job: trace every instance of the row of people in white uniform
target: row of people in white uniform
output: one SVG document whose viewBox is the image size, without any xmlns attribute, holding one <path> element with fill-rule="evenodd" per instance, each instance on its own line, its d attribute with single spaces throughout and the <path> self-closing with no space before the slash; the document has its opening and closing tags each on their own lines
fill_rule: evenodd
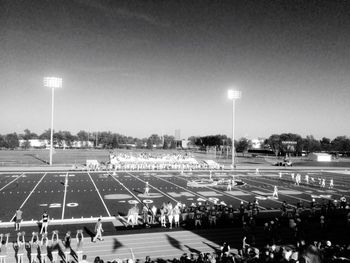
<svg viewBox="0 0 350 263">
<path fill-rule="evenodd" d="M 169 228 L 173 228 L 173 223 L 175 227 L 179 227 L 180 218 L 181 210 L 180 208 L 181 204 L 179 203 L 174 206 L 169 201 L 166 205 L 165 202 L 160 209 L 160 223 L 162 227 L 166 227 L 169 222 Z M 158 209 L 154 204 L 151 208 L 145 203 L 142 208 L 142 220 L 145 225 L 152 224 L 156 224 L 156 218 Z M 131 225 L 133 227 L 138 224 L 140 210 L 136 202 L 133 207 L 129 209 L 126 222 L 127 226 Z"/>
<path fill-rule="evenodd" d="M 34 263 L 39 262 L 38 254 L 40 257 L 40 263 L 53 262 L 59 262 L 60 260 L 58 257 L 60 251 L 64 254 L 65 260 L 67 262 L 69 262 L 71 253 L 71 244 L 70 231 L 67 232 L 63 241 L 58 237 L 58 231 L 53 231 L 51 240 L 50 241 L 46 234 L 42 234 L 41 240 L 37 232 L 32 232 L 32 237 L 30 241 L 26 243 L 25 238 L 25 232 L 18 232 L 16 241 L 13 244 L 13 248 L 17 257 L 17 263 L 24 263 L 24 257 L 27 253 L 27 248 L 30 252 L 30 263 Z M 8 255 L 9 250 L 8 241 L 10 234 L 0 234 L 0 262 L 5 263 Z M 83 231 L 78 229 L 76 236 L 76 245 L 75 252 L 77 256 L 76 260 L 81 263 L 83 250 Z M 48 255 L 48 248 L 50 248 L 52 257 L 52 262 Z"/>
</svg>

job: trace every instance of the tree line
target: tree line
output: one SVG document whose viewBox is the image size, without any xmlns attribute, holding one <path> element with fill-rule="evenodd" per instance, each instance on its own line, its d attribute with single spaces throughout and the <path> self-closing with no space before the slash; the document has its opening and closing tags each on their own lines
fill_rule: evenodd
<svg viewBox="0 0 350 263">
<path fill-rule="evenodd" d="M 332 140 L 330 138 L 324 137 L 320 140 L 315 139 L 313 135 L 309 135 L 304 138 L 298 134 L 290 133 L 284 133 L 280 134 L 274 134 L 260 141 L 260 148 L 256 151 L 275 154 L 276 156 L 293 155 L 302 155 L 303 153 L 318 152 L 324 152 L 336 154 L 342 154 L 350 156 L 350 138 L 346 136 L 338 136 Z M 225 135 L 209 135 L 211 136 L 193 137 L 188 138 L 196 145 L 202 147 L 211 146 L 209 147 L 223 148 L 232 145 L 232 140 Z M 234 141 L 235 151 L 243 153 L 253 149 L 253 141 L 243 137 Z"/>
<path fill-rule="evenodd" d="M 181 145 L 175 140 L 174 136 L 153 134 L 146 138 L 142 139 L 110 132 L 111 131 L 93 132 L 93 133 L 82 130 L 75 135 L 68 131 L 62 131 L 54 132 L 53 136 L 54 140 L 54 145 L 60 147 L 64 144 L 68 148 L 72 146 L 74 141 L 87 142 L 91 142 L 92 147 L 108 149 L 137 147 L 135 148 L 147 148 L 151 149 L 155 147 L 166 149 L 174 149 Z M 301 155 L 302 153 L 317 152 L 342 153 L 348 155 L 350 154 L 350 138 L 346 136 L 338 136 L 332 140 L 332 139 L 324 137 L 320 140 L 315 139 L 311 134 L 304 138 L 298 134 L 290 133 L 283 133 L 281 134 L 274 134 L 263 140 L 261 140 L 260 149 L 271 152 L 277 156 L 288 154 L 297 155 Z M 50 141 L 50 129 L 46 130 L 40 135 L 32 132 L 26 128 L 23 133 L 19 134 L 15 133 L 0 135 L 0 149 L 17 149 L 20 145 L 19 141 L 23 140 L 21 148 L 30 148 L 29 140 L 37 139 Z M 217 149 L 223 149 L 232 147 L 232 139 L 225 135 L 216 134 L 218 135 L 196 136 L 192 136 L 188 138 L 188 142 L 189 146 L 204 150 L 208 147 L 213 147 Z M 244 137 L 234 141 L 236 152 L 246 152 L 252 148 L 252 141 Z"/>
<path fill-rule="evenodd" d="M 153 134 L 147 138 L 143 138 L 141 139 L 110 132 L 111 131 L 93 132 L 89 132 L 82 130 L 75 135 L 68 131 L 62 131 L 54 132 L 53 137 L 53 144 L 57 147 L 64 147 L 69 148 L 73 146 L 74 142 L 82 142 L 80 148 L 88 148 L 90 144 L 95 148 L 113 149 L 122 147 L 126 148 L 130 147 L 143 148 L 153 148 L 155 146 L 167 149 L 176 149 L 176 142 L 174 136 L 168 135 L 160 136 L 156 134 Z M 30 148 L 30 140 L 46 140 L 50 143 L 51 130 L 49 129 L 40 134 L 37 134 L 25 128 L 24 132 L 19 134 L 15 133 L 11 133 L 3 135 L 0 135 L 0 149 L 15 149 L 20 147 L 25 149 Z M 21 146 L 20 144 L 20 140 L 22 140 Z"/>
</svg>

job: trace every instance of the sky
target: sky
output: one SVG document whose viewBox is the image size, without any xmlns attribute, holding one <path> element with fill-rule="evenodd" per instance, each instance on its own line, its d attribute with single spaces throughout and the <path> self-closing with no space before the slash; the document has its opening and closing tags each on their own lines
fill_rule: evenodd
<svg viewBox="0 0 350 263">
<path fill-rule="evenodd" d="M 49 76 L 62 77 L 63 87 L 55 90 L 54 107 L 54 130 L 69 130 L 74 134 L 81 130 L 92 131 L 108 131 L 140 138 L 149 137 L 152 133 L 174 135 L 176 129 L 180 129 L 182 138 L 219 134 L 232 135 L 232 102 L 227 97 L 228 88 L 242 91 L 242 98 L 235 101 L 235 138 L 245 137 L 250 138 L 267 137 L 273 134 L 296 133 L 304 137 L 311 135 L 319 139 L 323 137 L 350 136 L 350 14 L 350 1 L 297 0 L 293 1 L 273 0 L 212 1 L 200 0 L 137 1 L 87 0 L 0 0 L 0 134 L 14 132 L 23 133 L 24 129 L 40 134 L 51 127 L 51 89 L 43 86 L 43 78 Z"/>
</svg>

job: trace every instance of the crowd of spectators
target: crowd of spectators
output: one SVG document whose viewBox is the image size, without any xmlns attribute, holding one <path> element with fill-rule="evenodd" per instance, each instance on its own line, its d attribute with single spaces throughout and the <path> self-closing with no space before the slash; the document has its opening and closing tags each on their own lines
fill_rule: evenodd
<svg viewBox="0 0 350 263">
<path fill-rule="evenodd" d="M 308 243 L 303 240 L 295 244 L 267 244 L 259 248 L 246 243 L 246 237 L 244 237 L 242 243 L 242 247 L 235 249 L 231 249 L 229 244 L 225 242 L 213 252 L 209 253 L 204 253 L 200 252 L 196 253 L 184 253 L 177 258 L 169 259 L 157 258 L 153 259 L 148 255 L 144 260 L 133 257 L 126 259 L 120 259 L 118 258 L 112 261 L 105 261 L 108 263 L 156 263 L 164 263 L 168 262 L 177 263 L 288 263 L 329 263 L 350 262 L 350 243 L 341 245 L 335 244 L 328 240 L 324 241 L 315 241 Z M 92 263 L 104 263 L 104 260 L 97 256 Z M 88 261 L 82 262 L 87 263 Z"/>
</svg>

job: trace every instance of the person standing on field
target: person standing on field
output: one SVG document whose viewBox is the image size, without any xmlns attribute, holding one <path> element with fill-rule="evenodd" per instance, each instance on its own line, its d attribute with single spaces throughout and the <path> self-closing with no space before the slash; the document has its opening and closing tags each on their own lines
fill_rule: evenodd
<svg viewBox="0 0 350 263">
<path fill-rule="evenodd" d="M 41 229 L 40 234 L 44 234 L 43 233 L 47 234 L 48 223 L 49 221 L 49 216 L 47 212 L 45 210 L 42 216 L 42 225 Z"/>
<path fill-rule="evenodd" d="M 96 242 L 97 239 L 101 240 L 102 241 L 103 241 L 102 234 L 104 231 L 102 227 L 102 223 L 101 218 L 99 218 L 95 226 L 95 232 L 96 234 L 93 240 L 93 242 Z"/>
<path fill-rule="evenodd" d="M 277 186 L 274 186 L 273 198 L 274 197 L 278 199 L 278 190 Z"/>
<path fill-rule="evenodd" d="M 150 196 L 149 195 L 150 187 L 148 182 L 146 182 L 144 191 L 144 195 Z"/>
<path fill-rule="evenodd" d="M 22 214 L 23 212 L 19 209 L 17 209 L 15 215 L 15 231 L 19 231 L 20 229 L 20 224 L 22 220 Z"/>
</svg>

